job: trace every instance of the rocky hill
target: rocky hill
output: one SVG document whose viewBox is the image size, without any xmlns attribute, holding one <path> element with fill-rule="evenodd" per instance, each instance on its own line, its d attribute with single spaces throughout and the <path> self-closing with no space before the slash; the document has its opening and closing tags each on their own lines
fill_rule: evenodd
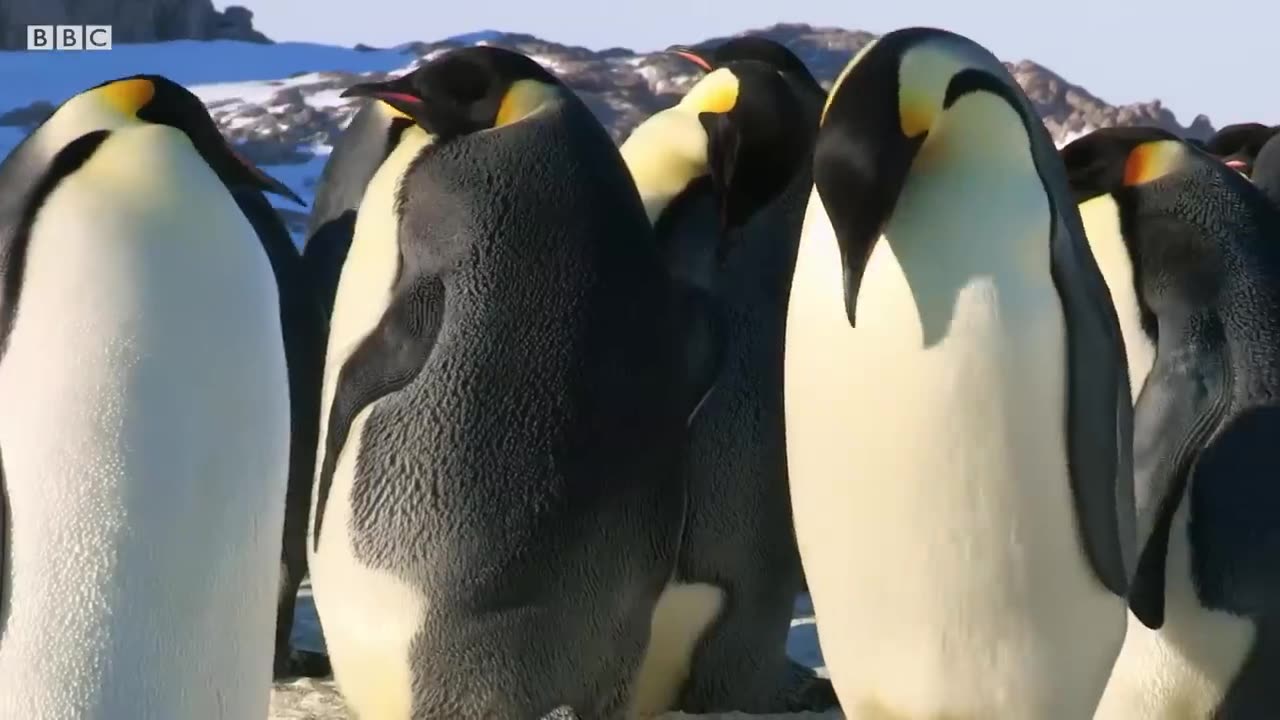
<svg viewBox="0 0 1280 720">
<path fill-rule="evenodd" d="M 637 124 L 655 112 L 675 103 L 700 75 L 690 63 L 671 54 L 615 48 L 599 50 L 564 45 L 524 34 L 483 31 L 434 42 L 419 42 L 384 50 L 359 46 L 353 49 L 332 48 L 344 59 L 321 60 L 287 76 L 248 75 L 273 79 L 192 84 L 192 89 L 205 101 L 224 133 L 253 161 L 285 173 L 284 166 L 298 166 L 297 173 L 289 172 L 305 194 L 314 183 L 327 152 L 358 107 L 337 96 L 351 84 L 403 73 L 448 49 L 471 44 L 492 44 L 526 53 L 560 76 L 583 97 L 617 141 L 624 139 Z M 1206 138 L 1215 130 L 1203 114 L 1185 125 L 1157 100 L 1115 106 L 1029 59 L 1007 65 L 1036 106 L 1050 132 L 1060 144 L 1096 128 L 1117 125 L 1156 125 L 1189 137 Z M 850 58 L 875 36 L 867 32 L 782 23 L 755 32 L 775 39 L 792 48 L 828 86 Z M 208 0 L 99 0 L 116 6 L 160 4 L 173 10 L 165 22 L 133 30 L 142 37 L 166 37 L 201 32 L 197 6 L 213 12 Z M 27 94 L 40 100 L 0 104 L 0 136 L 7 129 L 21 133 L 43 120 L 64 97 Z M 173 68 L 192 62 L 192 48 L 155 46 L 158 65 Z M 195 62 L 204 64 L 230 61 L 246 50 L 237 44 L 221 43 Z M 84 3 L 80 0 L 0 0 L 0 20 L 15 7 Z M 267 53 L 287 54 L 293 45 L 259 46 Z M 304 216 L 290 209 L 287 220 L 299 231 Z M 379 67 L 381 71 L 358 74 L 342 67 Z M 142 63 L 129 72 L 153 71 L 154 64 Z M 697 43 L 697 38 L 676 37 L 671 42 Z M 117 43 L 123 33 L 117 23 Z"/>
<path fill-rule="evenodd" d="M 232 6 L 221 12 L 215 10 L 211 0 L 0 0 L 0 50 L 26 48 L 26 25 L 97 24 L 113 26 L 113 43 L 153 42 L 182 39 L 210 40 L 229 39 L 256 42 L 270 42 L 266 37 L 252 28 L 252 12 L 241 6 Z"/>
<path fill-rule="evenodd" d="M 466 44 L 483 43 L 510 48 L 528 54 L 558 74 L 585 99 L 616 139 L 622 140 L 636 124 L 655 112 L 675 103 L 697 78 L 696 69 L 682 59 L 662 53 L 640 53 L 623 48 L 597 50 L 565 45 L 527 35 L 488 31 L 436 42 L 411 43 L 403 48 L 409 67 L 425 61 L 444 50 Z M 384 77 L 380 72 L 361 76 L 340 72 L 323 72 L 281 83 L 279 91 L 263 102 L 228 99 L 211 103 L 211 109 L 233 140 L 250 143 L 249 154 L 266 163 L 287 162 L 296 145 L 329 145 L 356 109 L 345 103 L 318 104 L 308 100 L 320 94 L 330 97 L 351 83 Z M 1156 125 L 1186 136 L 1205 139 L 1214 130 L 1208 118 L 1200 114 L 1185 126 L 1158 100 L 1115 106 L 1029 59 L 1007 65 L 1039 111 L 1051 133 L 1060 141 L 1097 128 L 1116 125 Z M 812 69 L 821 82 L 829 86 L 848 59 L 875 36 L 866 32 L 790 24 L 777 25 L 755 32 L 777 39 L 792 48 Z"/>
</svg>

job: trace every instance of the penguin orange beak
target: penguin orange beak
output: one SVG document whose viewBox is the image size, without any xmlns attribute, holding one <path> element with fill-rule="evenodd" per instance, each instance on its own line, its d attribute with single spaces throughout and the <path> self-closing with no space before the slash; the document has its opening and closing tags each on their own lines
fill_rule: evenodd
<svg viewBox="0 0 1280 720">
<path fill-rule="evenodd" d="M 423 99 L 415 94 L 404 78 L 396 78 L 385 82 L 363 83 L 351 86 L 340 95 L 341 98 L 365 97 L 378 100 L 412 117 L 416 117 L 420 115 L 424 105 Z"/>
<path fill-rule="evenodd" d="M 710 63 L 690 48 L 683 46 L 676 45 L 668 48 L 665 52 L 676 55 L 689 61 L 696 65 L 704 72 L 710 72 L 714 69 Z"/>
</svg>

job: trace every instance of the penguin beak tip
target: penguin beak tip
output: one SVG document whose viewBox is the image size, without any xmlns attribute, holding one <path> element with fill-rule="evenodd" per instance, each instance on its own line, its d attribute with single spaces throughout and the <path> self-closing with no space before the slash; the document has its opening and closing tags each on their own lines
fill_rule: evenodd
<svg viewBox="0 0 1280 720">
<path fill-rule="evenodd" d="M 705 72 L 711 72 L 713 69 L 708 61 L 690 48 L 679 45 L 672 45 L 665 52 L 682 58 L 694 64 Z"/>
</svg>

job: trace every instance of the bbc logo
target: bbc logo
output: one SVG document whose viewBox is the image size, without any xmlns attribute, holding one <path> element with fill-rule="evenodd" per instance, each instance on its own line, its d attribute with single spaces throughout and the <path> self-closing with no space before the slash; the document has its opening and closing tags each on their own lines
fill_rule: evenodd
<svg viewBox="0 0 1280 720">
<path fill-rule="evenodd" d="M 112 50 L 112 25 L 27 25 L 27 50 Z"/>
</svg>

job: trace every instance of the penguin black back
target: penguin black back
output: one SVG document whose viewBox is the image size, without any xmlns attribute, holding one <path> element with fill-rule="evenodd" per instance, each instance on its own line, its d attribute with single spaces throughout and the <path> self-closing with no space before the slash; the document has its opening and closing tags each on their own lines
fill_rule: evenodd
<svg viewBox="0 0 1280 720">
<path fill-rule="evenodd" d="M 325 343 L 326 318 L 306 271 L 303 260 L 278 213 L 261 192 L 252 188 L 235 188 L 232 195 L 261 240 L 277 280 L 280 296 L 280 310 L 288 368 L 291 411 L 290 455 L 278 601 L 273 675 L 277 678 L 293 675 L 322 676 L 328 673 L 326 663 L 320 662 L 309 668 L 300 661 L 303 655 L 292 653 L 290 643 L 297 593 L 307 571 L 306 536 L 316 454 Z"/>
</svg>

